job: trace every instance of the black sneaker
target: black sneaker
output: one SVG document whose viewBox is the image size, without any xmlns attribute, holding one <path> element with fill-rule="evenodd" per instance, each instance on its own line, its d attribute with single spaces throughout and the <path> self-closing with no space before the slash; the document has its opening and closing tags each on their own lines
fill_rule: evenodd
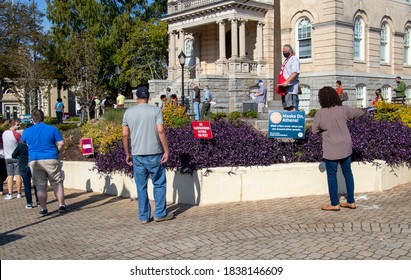
<svg viewBox="0 0 411 280">
<path fill-rule="evenodd" d="M 48 210 L 46 209 L 41 209 L 39 213 L 41 216 L 45 216 L 48 215 Z"/>
<path fill-rule="evenodd" d="M 58 210 L 59 213 L 66 213 L 66 205 L 61 205 Z"/>
</svg>

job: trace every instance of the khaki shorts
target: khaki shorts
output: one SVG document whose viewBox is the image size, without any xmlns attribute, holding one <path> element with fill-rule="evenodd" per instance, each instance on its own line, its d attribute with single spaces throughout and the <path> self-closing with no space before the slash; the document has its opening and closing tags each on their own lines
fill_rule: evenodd
<svg viewBox="0 0 411 280">
<path fill-rule="evenodd" d="M 47 187 L 48 180 L 53 188 L 63 187 L 63 178 L 61 170 L 61 165 L 59 159 L 51 159 L 49 160 L 34 160 L 29 162 L 29 166 L 31 170 L 33 182 L 37 189 L 37 190 L 41 190 L 46 191 Z"/>
</svg>

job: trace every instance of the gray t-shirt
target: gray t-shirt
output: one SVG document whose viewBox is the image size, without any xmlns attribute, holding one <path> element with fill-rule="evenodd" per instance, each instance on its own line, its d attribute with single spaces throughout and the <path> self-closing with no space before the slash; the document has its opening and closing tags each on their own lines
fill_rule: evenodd
<svg viewBox="0 0 411 280">
<path fill-rule="evenodd" d="M 140 104 L 127 109 L 123 117 L 123 126 L 128 126 L 130 130 L 130 135 L 132 151 L 132 155 L 151 155 L 163 153 L 162 146 L 158 135 L 157 128 L 157 124 L 163 124 L 163 119 L 161 110 L 157 107 L 147 104 Z"/>
</svg>

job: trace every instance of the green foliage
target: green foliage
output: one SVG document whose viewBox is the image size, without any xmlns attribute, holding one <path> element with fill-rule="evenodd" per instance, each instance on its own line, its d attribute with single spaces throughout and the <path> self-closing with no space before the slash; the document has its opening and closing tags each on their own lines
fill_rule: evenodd
<svg viewBox="0 0 411 280">
<path fill-rule="evenodd" d="M 77 128 L 78 127 L 77 124 L 73 124 L 63 123 L 64 124 L 59 124 L 55 126 L 61 131 L 65 131 Z"/>
<path fill-rule="evenodd" d="M 101 117 L 104 119 L 108 122 L 111 122 L 120 125 L 122 124 L 123 117 L 126 110 L 126 108 L 117 108 L 119 109 L 114 109 L 106 110 L 103 116 Z"/>
<path fill-rule="evenodd" d="M 211 113 L 211 119 L 213 120 L 217 120 L 222 118 L 226 118 L 227 116 L 227 114 L 223 112 L 218 112 L 214 113 Z"/>
<path fill-rule="evenodd" d="M 113 144 L 121 140 L 122 138 L 122 126 L 113 122 L 102 119 L 97 122 L 89 122 L 85 124 L 81 127 L 81 131 L 84 137 L 92 138 L 95 145 L 99 153 L 105 153 L 109 151 Z"/>
<path fill-rule="evenodd" d="M 164 106 L 164 107 L 162 111 L 164 124 L 165 127 L 179 127 L 183 126 L 191 121 L 187 114 L 186 113 L 186 107 L 169 103 Z"/>
<path fill-rule="evenodd" d="M 307 115 L 309 117 L 314 117 L 318 110 L 319 109 L 311 109 Z"/>
<path fill-rule="evenodd" d="M 411 127 L 411 108 L 407 106 L 404 106 L 400 104 L 395 104 L 383 102 L 378 102 L 377 105 L 377 111 L 375 112 L 375 116 L 376 120 L 383 120 L 392 121 L 399 120 L 406 126 Z"/>
<path fill-rule="evenodd" d="M 258 116 L 258 112 L 251 110 L 248 111 L 244 113 L 243 112 L 243 116 L 251 119 L 253 118 L 257 118 Z"/>
<path fill-rule="evenodd" d="M 57 123 L 57 118 L 55 117 L 45 117 L 44 119 L 44 123 L 52 125 L 56 125 Z"/>
<path fill-rule="evenodd" d="M 235 111 L 228 114 L 228 119 L 232 122 L 236 121 L 241 117 L 241 113 L 237 111 Z"/>
</svg>

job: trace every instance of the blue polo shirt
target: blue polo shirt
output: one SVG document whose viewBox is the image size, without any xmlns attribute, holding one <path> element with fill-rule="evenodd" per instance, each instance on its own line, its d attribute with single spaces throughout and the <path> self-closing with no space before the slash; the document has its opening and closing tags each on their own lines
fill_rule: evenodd
<svg viewBox="0 0 411 280">
<path fill-rule="evenodd" d="M 27 144 L 28 146 L 29 157 L 30 161 L 37 160 L 58 159 L 58 150 L 56 144 L 64 139 L 58 129 L 53 126 L 45 124 L 42 121 L 24 130 L 21 141 Z"/>
</svg>

